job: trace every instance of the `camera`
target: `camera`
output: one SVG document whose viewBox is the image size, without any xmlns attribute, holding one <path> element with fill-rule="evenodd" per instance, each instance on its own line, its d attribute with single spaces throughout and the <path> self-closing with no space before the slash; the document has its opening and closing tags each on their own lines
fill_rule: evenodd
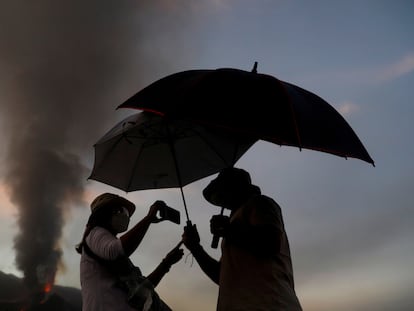
<svg viewBox="0 0 414 311">
<path fill-rule="evenodd" d="M 166 205 L 163 206 L 163 207 L 159 209 L 159 214 L 160 218 L 164 220 L 168 220 L 174 223 L 179 224 L 180 224 L 180 212 Z"/>
</svg>

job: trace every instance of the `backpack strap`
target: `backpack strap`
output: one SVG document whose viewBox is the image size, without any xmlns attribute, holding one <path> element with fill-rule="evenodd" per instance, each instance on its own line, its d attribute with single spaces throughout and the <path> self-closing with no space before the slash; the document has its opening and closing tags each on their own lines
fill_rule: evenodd
<svg viewBox="0 0 414 311">
<path fill-rule="evenodd" d="M 106 267 L 117 277 L 120 278 L 127 276 L 131 276 L 131 274 L 137 276 L 142 276 L 142 272 L 139 268 L 135 266 L 129 258 L 125 256 L 120 256 L 118 259 L 112 260 L 103 259 L 92 251 L 88 245 L 86 241 L 86 236 L 82 245 L 83 249 L 87 255 Z"/>
</svg>

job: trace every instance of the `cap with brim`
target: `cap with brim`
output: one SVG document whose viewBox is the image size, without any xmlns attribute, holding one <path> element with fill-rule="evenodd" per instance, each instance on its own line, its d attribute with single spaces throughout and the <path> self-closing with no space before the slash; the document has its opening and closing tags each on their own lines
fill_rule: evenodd
<svg viewBox="0 0 414 311">
<path fill-rule="evenodd" d="M 135 204 L 124 198 L 118 195 L 110 193 L 103 193 L 94 199 L 90 206 L 91 208 L 91 213 L 95 213 L 103 208 L 106 208 L 122 206 L 126 208 L 127 208 L 128 211 L 130 216 L 134 213 L 135 209 Z"/>
</svg>

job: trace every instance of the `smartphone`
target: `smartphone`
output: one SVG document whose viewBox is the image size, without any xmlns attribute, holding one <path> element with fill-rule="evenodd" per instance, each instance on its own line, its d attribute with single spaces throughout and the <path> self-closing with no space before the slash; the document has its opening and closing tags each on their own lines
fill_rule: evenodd
<svg viewBox="0 0 414 311">
<path fill-rule="evenodd" d="M 168 220 L 174 223 L 179 224 L 180 224 L 180 212 L 166 205 L 159 210 L 160 216 L 163 219 Z"/>
</svg>

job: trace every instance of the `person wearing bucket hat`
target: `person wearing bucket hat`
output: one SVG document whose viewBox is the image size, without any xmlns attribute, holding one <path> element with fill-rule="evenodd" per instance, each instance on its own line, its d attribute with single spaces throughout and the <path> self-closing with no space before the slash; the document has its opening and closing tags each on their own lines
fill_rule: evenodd
<svg viewBox="0 0 414 311">
<path fill-rule="evenodd" d="M 193 255 L 203 272 L 215 283 L 219 285 L 219 290 L 217 306 L 218 311 L 282 310 L 287 311 L 301 311 L 302 309 L 294 288 L 293 270 L 288 240 L 284 225 L 280 206 L 271 198 L 261 194 L 260 188 L 252 184 L 250 175 L 247 171 L 237 168 L 226 168 L 220 172 L 216 178 L 210 182 L 203 191 L 203 196 L 209 203 L 230 210 L 230 216 L 214 215 L 210 221 L 210 229 L 213 234 L 222 237 L 221 250 L 221 258 L 217 260 L 210 256 L 200 244 L 200 238 L 195 225 L 185 227 L 182 237 L 185 245 Z"/>
<path fill-rule="evenodd" d="M 143 276 L 139 268 L 134 265 L 129 258 L 139 246 L 152 223 L 157 223 L 163 220 L 157 217 L 158 211 L 167 205 L 162 201 L 155 201 L 150 207 L 147 215 L 128 231 L 130 217 L 135 213 L 135 204 L 123 197 L 110 193 L 103 193 L 95 198 L 90 205 L 91 212 L 81 242 L 76 249 L 81 255 L 80 268 L 80 275 L 82 298 L 82 311 L 109 310 L 171 310 L 159 297 L 154 289 L 169 270 L 171 266 L 178 262 L 183 256 L 183 251 L 180 247 L 181 242 L 170 251 L 153 272 L 147 276 Z M 120 238 L 116 235 L 125 232 Z"/>
</svg>

